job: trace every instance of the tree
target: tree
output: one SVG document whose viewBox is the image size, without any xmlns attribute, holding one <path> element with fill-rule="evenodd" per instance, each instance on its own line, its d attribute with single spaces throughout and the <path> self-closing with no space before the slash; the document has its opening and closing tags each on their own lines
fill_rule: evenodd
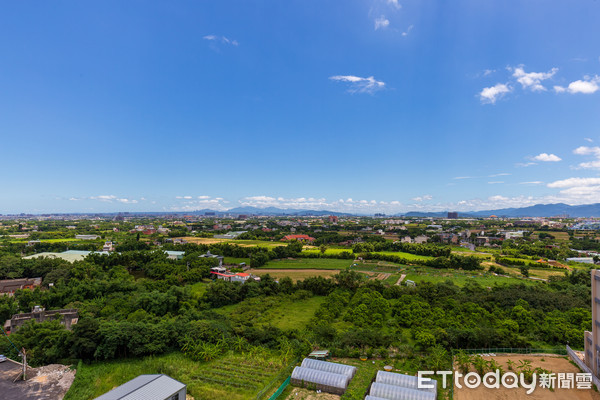
<svg viewBox="0 0 600 400">
<path fill-rule="evenodd" d="M 519 268 L 521 273 L 524 277 L 529 277 L 529 267 L 525 266 L 522 266 Z"/>
<path fill-rule="evenodd" d="M 319 247 L 319 249 L 321 253 L 321 254 L 325 254 L 327 249 L 327 246 L 325 244 L 321 244 Z"/>
</svg>

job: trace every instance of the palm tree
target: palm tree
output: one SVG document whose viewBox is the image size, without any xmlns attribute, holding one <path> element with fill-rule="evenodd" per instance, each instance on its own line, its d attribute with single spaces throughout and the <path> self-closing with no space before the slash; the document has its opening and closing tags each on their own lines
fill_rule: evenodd
<svg viewBox="0 0 600 400">
<path fill-rule="evenodd" d="M 475 356 L 472 362 L 473 366 L 479 375 L 484 375 L 487 369 L 488 365 L 486 360 L 484 359 L 479 355 L 478 355 L 476 356 Z"/>
<path fill-rule="evenodd" d="M 456 354 L 455 359 L 458 365 L 458 367 L 461 373 L 466 374 L 469 372 L 470 366 L 473 360 L 473 357 L 462 350 L 461 350 Z"/>
<path fill-rule="evenodd" d="M 509 359 L 507 360 L 508 370 L 511 371 L 512 371 L 516 363 L 513 361 Z"/>
</svg>

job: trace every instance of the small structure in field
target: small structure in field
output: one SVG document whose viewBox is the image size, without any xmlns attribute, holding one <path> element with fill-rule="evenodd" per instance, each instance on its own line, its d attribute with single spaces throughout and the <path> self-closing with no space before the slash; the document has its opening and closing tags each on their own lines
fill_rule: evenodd
<svg viewBox="0 0 600 400">
<path fill-rule="evenodd" d="M 186 400 L 186 385 L 164 374 L 155 374 L 153 375 L 141 375 L 128 382 L 127 382 L 96 398 L 95 400 Z"/>
</svg>

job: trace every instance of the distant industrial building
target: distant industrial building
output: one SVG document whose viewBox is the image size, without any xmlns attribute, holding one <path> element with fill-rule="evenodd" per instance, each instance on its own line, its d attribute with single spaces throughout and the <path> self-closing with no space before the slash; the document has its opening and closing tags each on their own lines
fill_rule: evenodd
<svg viewBox="0 0 600 400">
<path fill-rule="evenodd" d="M 61 324 L 65 326 L 65 328 L 70 330 L 72 325 L 76 324 L 78 321 L 78 309 L 69 309 L 53 310 L 47 311 L 43 308 L 39 306 L 35 306 L 31 313 L 22 313 L 13 315 L 11 319 L 6 321 L 4 325 L 4 330 L 8 333 L 15 333 L 21 326 L 30 321 L 41 322 L 55 320 L 59 320 Z"/>
<path fill-rule="evenodd" d="M 164 374 L 154 374 L 152 375 L 141 375 L 128 382 L 127 382 L 96 398 L 95 400 L 186 400 L 186 385 Z"/>
<path fill-rule="evenodd" d="M 247 232 L 248 231 L 232 231 L 234 232 L 229 232 L 225 234 L 221 235 L 214 235 L 214 238 L 221 239 L 235 239 L 239 236 Z"/>
<path fill-rule="evenodd" d="M 594 264 L 594 260 L 593 257 L 572 257 L 570 258 L 566 258 L 566 261 L 569 262 L 576 262 L 590 264 Z"/>
<path fill-rule="evenodd" d="M 57 253 L 59 252 L 44 252 L 35 254 L 28 256 L 22 258 L 27 259 L 31 259 L 43 257 L 54 258 L 59 258 L 69 262 L 80 261 L 84 260 L 88 255 L 92 253 L 106 255 L 111 254 L 106 251 L 98 252 L 94 252 L 82 250 L 66 250 L 68 251 Z"/>
<path fill-rule="evenodd" d="M 184 251 L 165 251 L 166 254 L 168 259 L 177 260 L 181 260 L 183 257 L 185 253 Z"/>
<path fill-rule="evenodd" d="M 447 214 L 447 218 L 450 219 L 458 219 L 458 212 L 448 212 Z"/>
<path fill-rule="evenodd" d="M 82 235 L 75 235 L 75 239 L 84 240 L 95 240 L 101 237 L 98 235 L 88 235 L 84 234 Z"/>
</svg>

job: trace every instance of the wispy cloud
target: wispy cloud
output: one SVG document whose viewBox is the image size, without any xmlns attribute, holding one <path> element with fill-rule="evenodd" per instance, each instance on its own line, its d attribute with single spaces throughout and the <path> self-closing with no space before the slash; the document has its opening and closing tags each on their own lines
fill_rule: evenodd
<svg viewBox="0 0 600 400">
<path fill-rule="evenodd" d="M 390 23 L 390 21 L 383 15 L 379 16 L 381 17 L 376 18 L 374 22 L 375 30 L 376 30 L 388 27 Z"/>
<path fill-rule="evenodd" d="M 496 173 L 498 174 L 494 174 L 487 176 L 491 178 L 492 177 L 508 176 L 512 174 L 509 173 Z"/>
<path fill-rule="evenodd" d="M 600 76 L 596 75 L 592 77 L 590 76 L 585 76 L 583 80 L 578 80 L 571 82 L 567 87 L 557 86 L 553 86 L 556 93 L 584 94 L 592 94 L 600 90 Z"/>
<path fill-rule="evenodd" d="M 431 195 L 425 195 L 421 196 L 418 196 L 411 199 L 414 201 L 420 202 L 432 200 L 433 198 L 433 196 Z"/>
<path fill-rule="evenodd" d="M 489 181 L 488 184 L 503 184 L 506 182 L 502 181 Z"/>
<path fill-rule="evenodd" d="M 202 38 L 206 40 L 213 42 L 219 42 L 225 44 L 234 46 L 238 46 L 239 44 L 237 40 L 231 39 L 224 36 L 220 36 L 211 34 L 212 35 L 207 35 Z"/>
<path fill-rule="evenodd" d="M 513 76 L 521 85 L 523 89 L 528 89 L 532 91 L 546 91 L 546 88 L 540 83 L 544 80 L 550 79 L 555 75 L 559 68 L 553 68 L 547 72 L 532 72 L 526 73 L 523 66 L 518 66 L 512 70 L 513 72 Z"/>
<path fill-rule="evenodd" d="M 407 37 L 405 36 L 409 36 L 408 35 L 412 29 L 413 29 L 414 25 L 410 25 L 407 29 L 406 31 L 402 32 L 402 36 Z"/>
<path fill-rule="evenodd" d="M 516 163 L 515 166 L 518 167 L 527 167 L 535 165 L 537 165 L 537 163 L 533 162 L 526 162 L 524 163 Z"/>
<path fill-rule="evenodd" d="M 521 182 L 518 184 L 527 185 L 540 185 L 544 183 L 545 182 L 539 181 L 529 181 L 525 182 Z"/>
<path fill-rule="evenodd" d="M 341 76 L 343 75 L 338 75 L 332 76 L 329 79 L 334 81 L 347 83 L 349 86 L 348 92 L 353 93 L 367 93 L 372 94 L 376 92 L 385 88 L 385 82 L 377 80 L 372 76 L 366 78 L 357 76 L 349 75 Z"/>
<path fill-rule="evenodd" d="M 402 7 L 398 0 L 387 0 L 387 4 L 391 5 L 392 6 L 397 9 L 400 9 Z"/>
<path fill-rule="evenodd" d="M 584 138 L 584 140 L 590 143 L 593 143 L 593 139 L 589 138 Z"/>
<path fill-rule="evenodd" d="M 542 153 L 538 155 L 533 157 L 532 156 L 532 160 L 543 162 L 558 162 L 562 160 L 562 159 L 554 154 Z"/>
<path fill-rule="evenodd" d="M 452 178 L 452 179 L 457 180 L 472 179 L 475 177 L 469 176 L 460 176 L 456 177 Z"/>
<path fill-rule="evenodd" d="M 501 98 L 506 94 L 512 91 L 512 88 L 506 84 L 498 83 L 491 87 L 487 87 L 483 89 L 479 94 L 481 102 L 485 104 L 495 104 L 497 100 Z"/>
</svg>

